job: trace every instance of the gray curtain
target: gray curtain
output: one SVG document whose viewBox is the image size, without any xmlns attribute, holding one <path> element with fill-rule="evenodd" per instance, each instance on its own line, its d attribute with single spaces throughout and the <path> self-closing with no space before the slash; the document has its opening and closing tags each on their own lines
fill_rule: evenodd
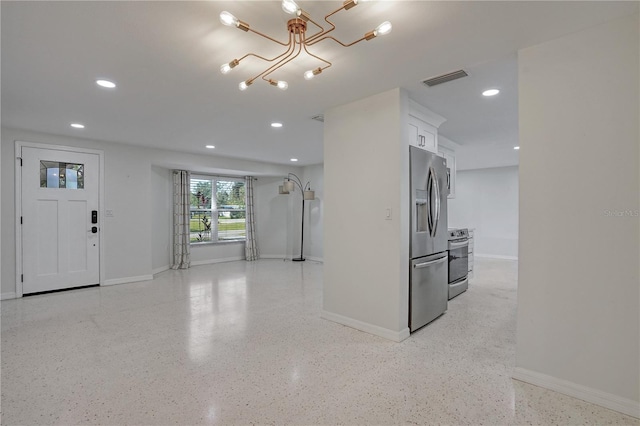
<svg viewBox="0 0 640 426">
<path fill-rule="evenodd" d="M 174 201 L 173 224 L 173 262 L 172 269 L 188 269 L 190 266 L 190 172 L 187 171 L 175 170 L 173 174 L 173 193 Z"/>
<path fill-rule="evenodd" d="M 259 258 L 256 238 L 254 209 L 253 188 L 253 182 L 254 178 L 248 175 L 245 180 L 246 206 L 246 232 L 245 255 L 247 261 L 253 261 Z"/>
</svg>

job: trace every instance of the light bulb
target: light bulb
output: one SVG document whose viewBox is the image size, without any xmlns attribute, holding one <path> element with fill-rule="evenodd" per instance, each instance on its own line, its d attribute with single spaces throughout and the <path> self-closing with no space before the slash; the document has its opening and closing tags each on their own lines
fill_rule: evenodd
<svg viewBox="0 0 640 426">
<path fill-rule="evenodd" d="M 300 9 L 298 5 L 292 0 L 283 0 L 282 3 L 282 8 L 285 13 L 290 14 L 297 14 Z"/>
<path fill-rule="evenodd" d="M 286 90 L 288 87 L 288 83 L 285 81 L 278 81 L 277 83 L 277 87 L 282 90 Z"/>
<path fill-rule="evenodd" d="M 220 13 L 220 20 L 224 25 L 231 26 L 238 26 L 239 22 L 239 20 L 233 15 L 229 12 L 228 11 L 224 11 Z"/>
<path fill-rule="evenodd" d="M 320 74 L 322 72 L 322 68 L 319 67 L 319 68 L 313 70 L 309 70 L 304 73 L 304 77 L 306 80 L 310 80 L 311 79 L 316 75 Z"/>
<path fill-rule="evenodd" d="M 248 87 L 248 83 L 247 85 L 246 81 L 244 81 L 239 84 L 239 89 L 242 91 L 246 90 Z"/>
<path fill-rule="evenodd" d="M 392 24 L 388 21 L 384 21 L 386 22 L 381 23 L 374 31 L 375 36 L 384 35 L 389 33 L 392 29 Z"/>
<path fill-rule="evenodd" d="M 232 69 L 238 65 L 239 65 L 239 60 L 237 59 L 235 59 L 230 62 L 222 65 L 220 68 L 220 72 L 223 74 L 225 74 L 229 73 Z"/>
</svg>

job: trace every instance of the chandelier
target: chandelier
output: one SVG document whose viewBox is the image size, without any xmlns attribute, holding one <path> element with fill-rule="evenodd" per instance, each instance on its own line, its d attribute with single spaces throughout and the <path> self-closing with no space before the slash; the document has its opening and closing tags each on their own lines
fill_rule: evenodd
<svg viewBox="0 0 640 426">
<path fill-rule="evenodd" d="M 344 43 L 329 35 L 336 27 L 329 19 L 333 15 L 342 10 L 349 10 L 365 0 L 345 0 L 342 6 L 325 16 L 324 20 L 330 26 L 326 29 L 314 20 L 292 0 L 282 0 L 282 7 L 283 11 L 296 17 L 287 21 L 287 29 L 289 37 L 288 42 L 282 42 L 262 33 L 252 29 L 246 22 L 241 21 L 227 11 L 220 12 L 220 20 L 224 25 L 233 26 L 246 32 L 250 31 L 287 48 L 284 52 L 272 58 L 267 58 L 253 53 L 249 53 L 222 65 L 220 71 L 224 74 L 228 73 L 245 59 L 251 56 L 272 64 L 259 74 L 240 83 L 239 90 L 246 90 L 258 77 L 282 90 L 286 90 L 289 84 L 285 81 L 269 78 L 273 72 L 295 59 L 302 51 L 321 62 L 321 65 L 304 73 L 304 78 L 309 80 L 321 73 L 326 69 L 332 66 L 331 62 L 309 52 L 308 47 L 327 39 L 331 39 L 344 47 L 349 47 L 364 40 L 368 41 L 378 36 L 389 33 L 392 28 L 391 22 L 385 21 L 373 30 L 368 32 L 361 38 L 350 43 Z M 319 29 L 313 35 L 307 36 L 307 27 L 309 22 Z"/>
</svg>

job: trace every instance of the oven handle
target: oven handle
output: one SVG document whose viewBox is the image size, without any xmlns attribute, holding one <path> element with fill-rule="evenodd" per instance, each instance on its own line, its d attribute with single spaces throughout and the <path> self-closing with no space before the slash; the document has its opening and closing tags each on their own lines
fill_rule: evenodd
<svg viewBox="0 0 640 426">
<path fill-rule="evenodd" d="M 469 242 L 468 241 L 461 242 L 459 243 L 449 242 L 449 248 L 451 249 L 455 249 L 460 248 L 466 246 L 468 247 Z"/>
<path fill-rule="evenodd" d="M 446 256 L 432 261 L 416 264 L 415 263 L 414 268 L 418 269 L 426 267 L 430 265 L 431 265 L 444 262 L 445 261 L 447 261 L 448 257 Z"/>
</svg>

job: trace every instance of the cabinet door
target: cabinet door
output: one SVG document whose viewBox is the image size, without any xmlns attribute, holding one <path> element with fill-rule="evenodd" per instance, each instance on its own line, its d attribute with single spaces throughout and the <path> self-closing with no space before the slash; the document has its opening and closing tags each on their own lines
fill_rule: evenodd
<svg viewBox="0 0 640 426">
<path fill-rule="evenodd" d="M 416 117 L 409 115 L 409 134 L 408 139 L 409 145 L 435 153 L 437 153 L 437 129 L 434 127 Z"/>
<path fill-rule="evenodd" d="M 423 149 L 425 149 L 429 151 L 437 154 L 438 150 L 437 141 L 437 130 L 435 127 L 428 124 L 422 121 L 421 133 L 424 139 L 424 145 Z"/>
</svg>

